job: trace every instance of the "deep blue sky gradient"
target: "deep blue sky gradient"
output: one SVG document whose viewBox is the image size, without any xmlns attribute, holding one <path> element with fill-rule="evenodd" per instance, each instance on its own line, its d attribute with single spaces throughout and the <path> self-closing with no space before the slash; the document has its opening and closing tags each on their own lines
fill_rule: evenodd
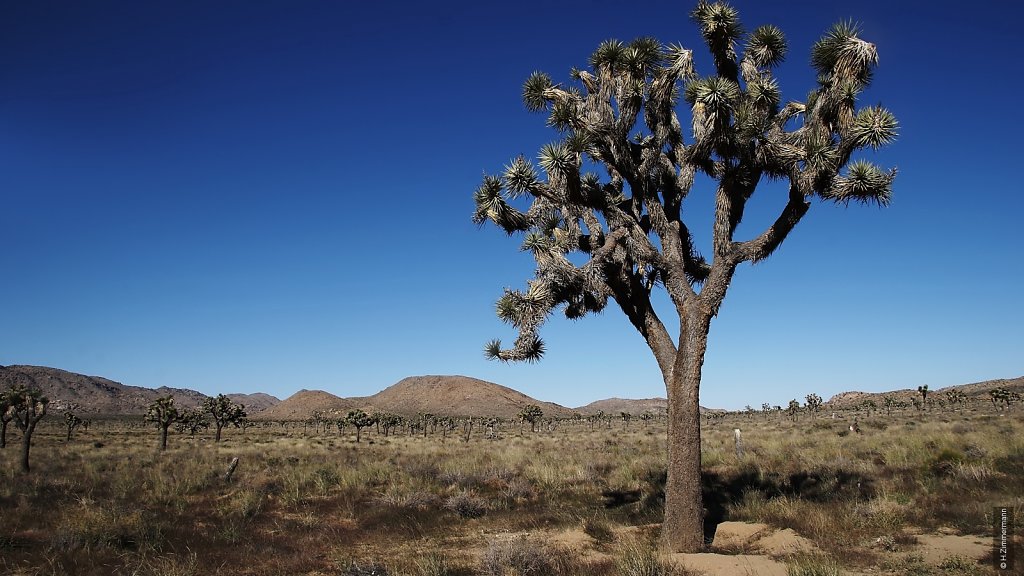
<svg viewBox="0 0 1024 576">
<path fill-rule="evenodd" d="M 454 2 L 44 1 L 0 4 L 0 364 L 43 364 L 149 387 L 189 387 L 208 393 L 265 391 L 283 398 L 304 387 L 347 396 L 371 394 L 411 374 L 464 374 L 508 385 L 540 399 L 576 406 L 601 398 L 665 396 L 651 353 L 613 305 L 604 314 L 574 322 L 555 316 L 544 329 L 549 355 L 537 365 L 505 365 L 484 360 L 481 349 L 490 337 L 515 338 L 492 312 L 503 287 L 521 287 L 532 272 L 531 259 L 518 251 L 519 240 L 471 223 L 472 193 L 483 175 L 557 137 L 519 100 L 522 81 L 535 69 L 564 82 L 603 39 L 649 36 L 693 48 L 701 74 L 712 68 L 688 14 L 690 3 L 589 1 L 498 3 Z M 732 408 L 846 391 L 945 385 L 1024 375 L 1020 157 L 1019 7 L 992 0 L 964 3 L 869 1 L 837 6 L 819 2 L 735 2 L 748 29 L 770 22 L 786 31 L 791 51 L 778 74 L 785 98 L 802 98 L 814 85 L 808 49 L 833 21 L 855 18 L 881 53 L 874 84 L 860 103 L 889 106 L 901 121 L 900 141 L 867 159 L 900 169 L 891 208 L 817 204 L 776 255 L 762 264 L 741 268 L 712 331 L 701 396 L 704 405 Z M 786 202 L 781 189 L 767 185 L 754 200 L 740 235 L 756 234 Z M 706 247 L 709 229 L 710 189 L 702 188 L 686 206 Z"/>
</svg>

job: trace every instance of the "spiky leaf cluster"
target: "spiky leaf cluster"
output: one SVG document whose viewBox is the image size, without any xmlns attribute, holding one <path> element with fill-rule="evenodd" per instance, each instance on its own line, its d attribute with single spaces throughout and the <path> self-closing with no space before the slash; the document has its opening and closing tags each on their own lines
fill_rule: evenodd
<svg viewBox="0 0 1024 576">
<path fill-rule="evenodd" d="M 808 210 L 813 198 L 839 203 L 889 204 L 895 172 L 852 157 L 857 151 L 885 146 L 897 138 L 898 122 L 881 105 L 857 110 L 857 98 L 870 82 L 877 59 L 876 46 L 860 38 L 858 26 L 843 22 L 832 27 L 811 49 L 811 60 L 820 82 L 804 101 L 784 102 L 772 70 L 787 57 L 788 47 L 781 29 L 766 24 L 746 33 L 736 10 L 726 3 L 701 0 L 691 14 L 714 59 L 714 71 L 705 77 L 695 73 L 692 50 L 643 37 L 628 43 L 613 39 L 601 43 L 589 59 L 589 69 L 572 69 L 570 85 L 557 84 L 544 72 L 534 72 L 523 85 L 523 101 L 528 110 L 548 114 L 548 125 L 559 131 L 558 139 L 542 147 L 535 162 L 521 156 L 511 161 L 500 176 L 487 175 L 475 193 L 474 223 L 492 222 L 508 234 L 523 233 L 522 249 L 533 256 L 538 267 L 526 291 L 507 290 L 495 306 L 498 316 L 518 331 L 517 340 L 507 349 L 496 339 L 484 348 L 488 359 L 538 361 L 546 349 L 538 331 L 556 309 L 572 320 L 602 310 L 613 299 L 648 343 L 675 346 L 650 303 L 653 288 L 665 287 L 680 317 L 696 307 L 711 315 L 716 314 L 738 264 L 763 260 L 775 251 Z M 764 178 L 789 182 L 788 200 L 776 220 L 758 235 L 743 240 L 734 237 L 748 201 Z M 682 207 L 700 173 L 716 182 L 711 255 L 699 253 Z M 593 164 L 604 167 L 604 175 L 585 172 Z M 680 121 L 680 109 L 690 114 L 687 122 Z"/>
</svg>

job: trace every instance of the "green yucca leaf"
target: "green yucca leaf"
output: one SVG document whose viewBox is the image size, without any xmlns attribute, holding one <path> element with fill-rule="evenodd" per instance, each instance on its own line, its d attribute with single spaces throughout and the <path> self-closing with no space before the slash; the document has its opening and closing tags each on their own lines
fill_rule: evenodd
<svg viewBox="0 0 1024 576">
<path fill-rule="evenodd" d="M 573 170 L 576 166 L 576 154 L 571 150 L 562 142 L 556 142 L 543 145 L 540 151 L 539 158 L 540 164 L 548 174 L 566 174 Z"/>
<path fill-rule="evenodd" d="M 893 114 L 881 106 L 866 108 L 857 114 L 850 129 L 850 135 L 856 147 L 870 147 L 874 149 L 889 144 L 895 140 L 898 134 L 898 122 Z"/>
<path fill-rule="evenodd" d="M 505 184 L 511 196 L 514 198 L 529 192 L 539 183 L 538 177 L 533 165 L 521 156 L 518 157 L 505 167 L 504 178 Z"/>
<path fill-rule="evenodd" d="M 551 127 L 561 132 L 565 132 L 571 128 L 577 116 L 577 110 L 575 105 L 569 102 L 557 101 L 551 107 L 551 112 L 547 124 Z"/>
<path fill-rule="evenodd" d="M 838 202 L 847 203 L 854 201 L 866 204 L 874 203 L 880 206 L 887 206 L 891 203 L 892 191 L 892 183 L 896 175 L 896 169 L 885 172 L 870 162 L 864 161 L 857 161 L 849 165 L 845 175 L 834 178 L 831 187 L 823 193 L 821 197 Z"/>
<path fill-rule="evenodd" d="M 770 68 L 778 65 L 783 61 L 787 51 L 787 45 L 784 33 L 777 27 L 770 24 L 756 28 L 748 39 L 745 54 L 756 66 Z"/>
<path fill-rule="evenodd" d="M 856 23 L 847 21 L 837 23 L 819 40 L 813 46 L 811 52 L 811 61 L 818 73 L 820 80 L 828 81 L 836 77 L 843 79 L 852 79 L 862 84 L 870 83 L 871 69 L 877 62 L 877 52 L 874 45 L 859 38 L 860 28 Z"/>
<path fill-rule="evenodd" d="M 748 98 L 757 108 L 773 110 L 778 106 L 781 100 L 781 91 L 776 81 L 772 78 L 763 78 L 759 80 L 748 84 L 747 89 Z"/>
<path fill-rule="evenodd" d="M 582 132 L 574 132 L 565 139 L 565 145 L 569 151 L 575 154 L 582 154 L 588 152 L 592 145 L 593 141 L 590 135 Z"/>
<path fill-rule="evenodd" d="M 662 62 L 664 56 L 660 42 L 653 38 L 647 37 L 643 37 L 635 40 L 628 45 L 623 53 L 622 64 L 632 73 L 638 77 L 644 76 L 652 68 L 658 65 Z"/>
<path fill-rule="evenodd" d="M 514 295 L 511 291 L 506 290 L 502 297 L 496 303 L 496 311 L 498 318 L 507 323 L 514 325 L 518 324 L 518 310 L 516 306 L 516 300 Z"/>
<path fill-rule="evenodd" d="M 523 251 L 529 251 L 535 254 L 550 250 L 554 245 L 554 240 L 551 238 L 539 232 L 529 232 L 525 237 L 521 249 Z"/>
<path fill-rule="evenodd" d="M 809 167 L 821 171 L 830 171 L 836 169 L 839 157 L 838 152 L 833 142 L 827 138 L 811 140 L 805 147 L 805 155 L 804 159 Z"/>
<path fill-rule="evenodd" d="M 685 91 L 684 97 L 691 105 L 702 104 L 709 113 L 719 113 L 731 111 L 734 103 L 738 98 L 740 94 L 739 86 L 733 81 L 717 76 L 713 76 L 696 80 L 688 84 Z"/>
<path fill-rule="evenodd" d="M 545 96 L 545 91 L 549 89 L 553 86 L 550 76 L 542 72 L 534 71 L 524 83 L 522 96 L 524 104 L 529 111 L 536 112 L 546 109 L 548 105 L 548 100 Z"/>
<path fill-rule="evenodd" d="M 489 360 L 501 360 L 501 341 L 497 339 L 493 339 L 486 343 L 483 351 L 485 357 Z"/>
<path fill-rule="evenodd" d="M 522 298 L 525 303 L 536 306 L 544 303 L 551 298 L 551 290 L 545 282 L 537 281 L 531 281 L 526 293 Z"/>
<path fill-rule="evenodd" d="M 701 30 L 702 35 L 709 43 L 722 40 L 732 43 L 739 39 L 743 34 L 743 29 L 739 21 L 739 16 L 737 10 L 728 4 L 721 2 L 709 2 L 701 0 L 691 14 L 693 21 L 697 23 Z"/>
<path fill-rule="evenodd" d="M 476 208 L 473 218 L 474 225 L 482 225 L 489 217 L 490 212 L 500 205 L 503 201 L 502 194 L 502 183 L 500 179 L 493 176 L 487 175 L 479 187 L 475 190 L 473 195 Z"/>
<path fill-rule="evenodd" d="M 535 335 L 531 335 L 522 346 L 523 352 L 522 359 L 530 363 L 534 363 L 541 360 L 545 352 L 545 346 L 543 341 Z M 517 348 L 519 348 L 518 343 L 517 344 Z"/>
<path fill-rule="evenodd" d="M 606 68 L 614 73 L 622 66 L 625 55 L 626 47 L 622 42 L 614 39 L 610 39 L 601 43 L 590 58 L 590 65 L 595 71 Z"/>
</svg>

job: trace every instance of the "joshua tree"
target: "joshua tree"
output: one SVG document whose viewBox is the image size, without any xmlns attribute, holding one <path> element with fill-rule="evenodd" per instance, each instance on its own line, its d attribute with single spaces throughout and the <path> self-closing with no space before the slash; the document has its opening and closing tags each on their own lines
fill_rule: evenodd
<svg viewBox="0 0 1024 576">
<path fill-rule="evenodd" d="M 946 391 L 946 396 L 948 404 L 952 409 L 956 409 L 958 405 L 962 411 L 966 398 L 966 393 L 956 389 Z"/>
<path fill-rule="evenodd" d="M 761 410 L 764 416 L 764 418 L 766 421 L 771 410 L 771 405 L 767 403 L 762 403 Z"/>
<path fill-rule="evenodd" d="M 171 425 L 176 423 L 182 418 L 175 404 L 173 396 L 168 395 L 164 397 L 159 398 L 149 405 L 147 413 L 144 418 L 145 421 L 155 424 L 161 432 L 160 441 L 160 451 L 166 451 L 168 431 Z"/>
<path fill-rule="evenodd" d="M 21 470 L 26 473 L 30 471 L 29 457 L 31 444 L 31 438 L 38 423 L 46 414 L 49 401 L 40 390 L 22 385 L 17 385 L 8 390 L 7 395 L 10 406 L 9 411 L 13 412 L 13 419 L 16 425 L 22 432 Z"/>
<path fill-rule="evenodd" d="M 897 400 L 891 396 L 886 395 L 883 399 L 883 403 L 887 411 L 887 415 L 891 416 L 891 409 L 897 405 Z"/>
<path fill-rule="evenodd" d="M 792 420 L 797 421 L 800 409 L 800 404 L 796 399 L 792 399 L 789 403 L 787 408 L 787 412 Z"/>
<path fill-rule="evenodd" d="M 206 417 L 206 411 L 197 408 L 190 410 L 181 413 L 176 424 L 176 429 L 180 432 L 188 432 L 192 438 L 199 430 L 208 428 L 210 424 Z"/>
<path fill-rule="evenodd" d="M 998 408 L 998 404 L 1002 403 L 1005 408 L 1009 409 L 1013 401 L 1019 401 L 1021 397 L 1019 393 L 1008 390 L 1004 388 L 997 388 L 990 391 L 989 393 L 994 407 Z"/>
<path fill-rule="evenodd" d="M 536 432 L 536 424 L 543 416 L 543 411 L 539 406 L 532 404 L 528 404 L 519 412 L 520 424 L 520 432 L 522 432 L 522 424 L 528 421 L 531 425 L 531 432 Z"/>
<path fill-rule="evenodd" d="M 74 429 L 83 423 L 83 422 L 78 416 L 71 412 L 65 412 L 66 442 L 70 442 L 71 441 Z"/>
<path fill-rule="evenodd" d="M 821 397 L 816 394 L 812 393 L 805 397 L 807 410 L 808 409 L 812 414 L 816 414 L 820 409 L 823 403 Z"/>
<path fill-rule="evenodd" d="M 525 233 L 522 249 L 532 252 L 538 267 L 526 290 L 507 290 L 497 303 L 497 315 L 519 331 L 511 349 L 494 340 L 485 347 L 487 357 L 504 361 L 538 361 L 546 351 L 538 330 L 556 308 L 572 319 L 603 310 L 613 299 L 649 346 L 660 369 L 669 399 L 668 472 L 662 542 L 670 550 L 693 551 L 703 547 L 700 466 L 699 387 L 711 320 L 718 314 L 738 265 L 768 259 L 810 209 L 813 201 L 888 205 L 895 173 L 852 158 L 858 150 L 883 146 L 896 138 L 895 116 L 879 105 L 856 110 L 857 95 L 869 85 L 877 57 L 875 45 L 859 38 L 858 26 L 843 23 L 833 26 L 810 50 L 818 83 L 805 102 L 784 102 L 772 71 L 788 50 L 781 30 L 765 25 L 746 35 L 732 6 L 701 0 L 691 14 L 712 53 L 715 69 L 711 76 L 696 75 L 691 50 L 643 37 L 628 44 L 613 40 L 602 42 L 590 59 L 590 70 L 573 69 L 574 85 L 556 84 L 547 74 L 536 72 L 525 81 L 523 98 L 528 110 L 548 112 L 548 123 L 562 134 L 559 141 L 542 147 L 538 160 L 544 176 L 523 156 L 510 161 L 501 176 L 486 176 L 474 195 L 476 224 L 491 221 L 508 234 Z M 735 237 L 747 204 L 762 179 L 788 182 L 788 201 L 774 222 L 759 234 L 743 241 Z M 684 203 L 695 183 L 710 181 L 715 205 L 708 256 L 697 253 L 696 223 L 684 221 Z M 663 323 L 650 297 L 656 286 L 667 291 L 678 328 Z M 682 96 L 692 119 L 685 127 L 676 114 Z M 594 164 L 604 168 L 608 178 L 584 171 Z M 515 206 L 521 196 L 533 201 L 525 211 Z"/>
<path fill-rule="evenodd" d="M 632 414 L 628 412 L 620 411 L 620 416 L 623 422 L 623 427 L 624 429 L 628 428 L 629 423 L 632 418 Z"/>
<path fill-rule="evenodd" d="M 640 415 L 640 419 L 643 421 L 645 430 L 648 426 L 649 422 L 652 418 L 652 416 L 650 412 L 645 411 Z"/>
<path fill-rule="evenodd" d="M 928 385 L 917 386 L 917 392 L 922 396 L 921 406 L 925 408 L 928 406 L 927 399 L 929 391 Z"/>
<path fill-rule="evenodd" d="M 373 419 L 362 410 L 357 409 L 349 412 L 345 419 L 346 422 L 356 428 L 356 443 L 360 442 L 361 434 L 361 430 L 366 427 L 374 425 Z"/>
<path fill-rule="evenodd" d="M 10 394 L 10 391 L 0 391 L 0 448 L 6 448 L 6 436 L 8 423 L 14 418 L 13 402 L 13 398 Z"/>
<path fill-rule="evenodd" d="M 230 424 L 236 427 L 240 427 L 247 417 L 244 405 L 232 402 L 230 398 L 222 394 L 217 395 L 219 396 L 207 398 L 202 405 L 203 410 L 211 415 L 215 426 L 215 442 L 219 442 L 221 438 L 221 433 L 224 426 Z"/>
</svg>

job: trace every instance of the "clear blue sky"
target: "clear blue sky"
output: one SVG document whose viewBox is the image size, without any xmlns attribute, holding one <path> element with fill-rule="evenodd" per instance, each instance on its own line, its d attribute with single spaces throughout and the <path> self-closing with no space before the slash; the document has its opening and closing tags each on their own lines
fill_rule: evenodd
<svg viewBox="0 0 1024 576">
<path fill-rule="evenodd" d="M 411 374 L 464 374 L 504 384 L 541 399 L 576 407 L 600 398 L 664 396 L 664 388 L 650 352 L 615 307 L 576 323 L 554 316 L 545 329 L 548 357 L 537 365 L 488 363 L 480 351 L 489 338 L 515 336 L 492 312 L 503 287 L 521 287 L 533 268 L 513 237 L 471 224 L 472 192 L 483 175 L 557 137 L 519 100 L 522 81 L 535 69 L 565 81 L 603 39 L 648 36 L 694 48 L 699 73 L 711 73 L 709 58 L 688 18 L 689 2 L 643 2 L 632 8 L 607 0 L 509 3 L 469 2 L 39 1 L 0 4 L 0 364 L 46 365 L 148 387 L 190 387 L 206 393 L 265 391 L 283 398 L 305 387 L 347 396 L 369 395 Z M 870 2 L 793 2 L 773 11 L 763 2 L 735 2 L 748 29 L 770 22 L 785 30 L 791 50 L 779 73 L 784 98 L 801 98 L 813 87 L 808 48 L 833 21 L 856 18 L 881 54 L 874 84 L 861 104 L 886 104 L 902 122 L 899 142 L 868 159 L 900 168 L 890 209 L 817 204 L 777 254 L 761 265 L 742 267 L 712 329 L 702 392 L 703 405 L 732 408 L 847 391 L 944 385 L 1024 375 L 1024 326 L 1019 129 L 1021 7 L 1003 2 Z M 783 196 L 766 188 L 740 231 L 752 235 L 782 207 Z M 691 211 L 701 214 L 710 193 L 697 190 Z M 708 230 L 707 218 L 690 228 Z"/>
</svg>

